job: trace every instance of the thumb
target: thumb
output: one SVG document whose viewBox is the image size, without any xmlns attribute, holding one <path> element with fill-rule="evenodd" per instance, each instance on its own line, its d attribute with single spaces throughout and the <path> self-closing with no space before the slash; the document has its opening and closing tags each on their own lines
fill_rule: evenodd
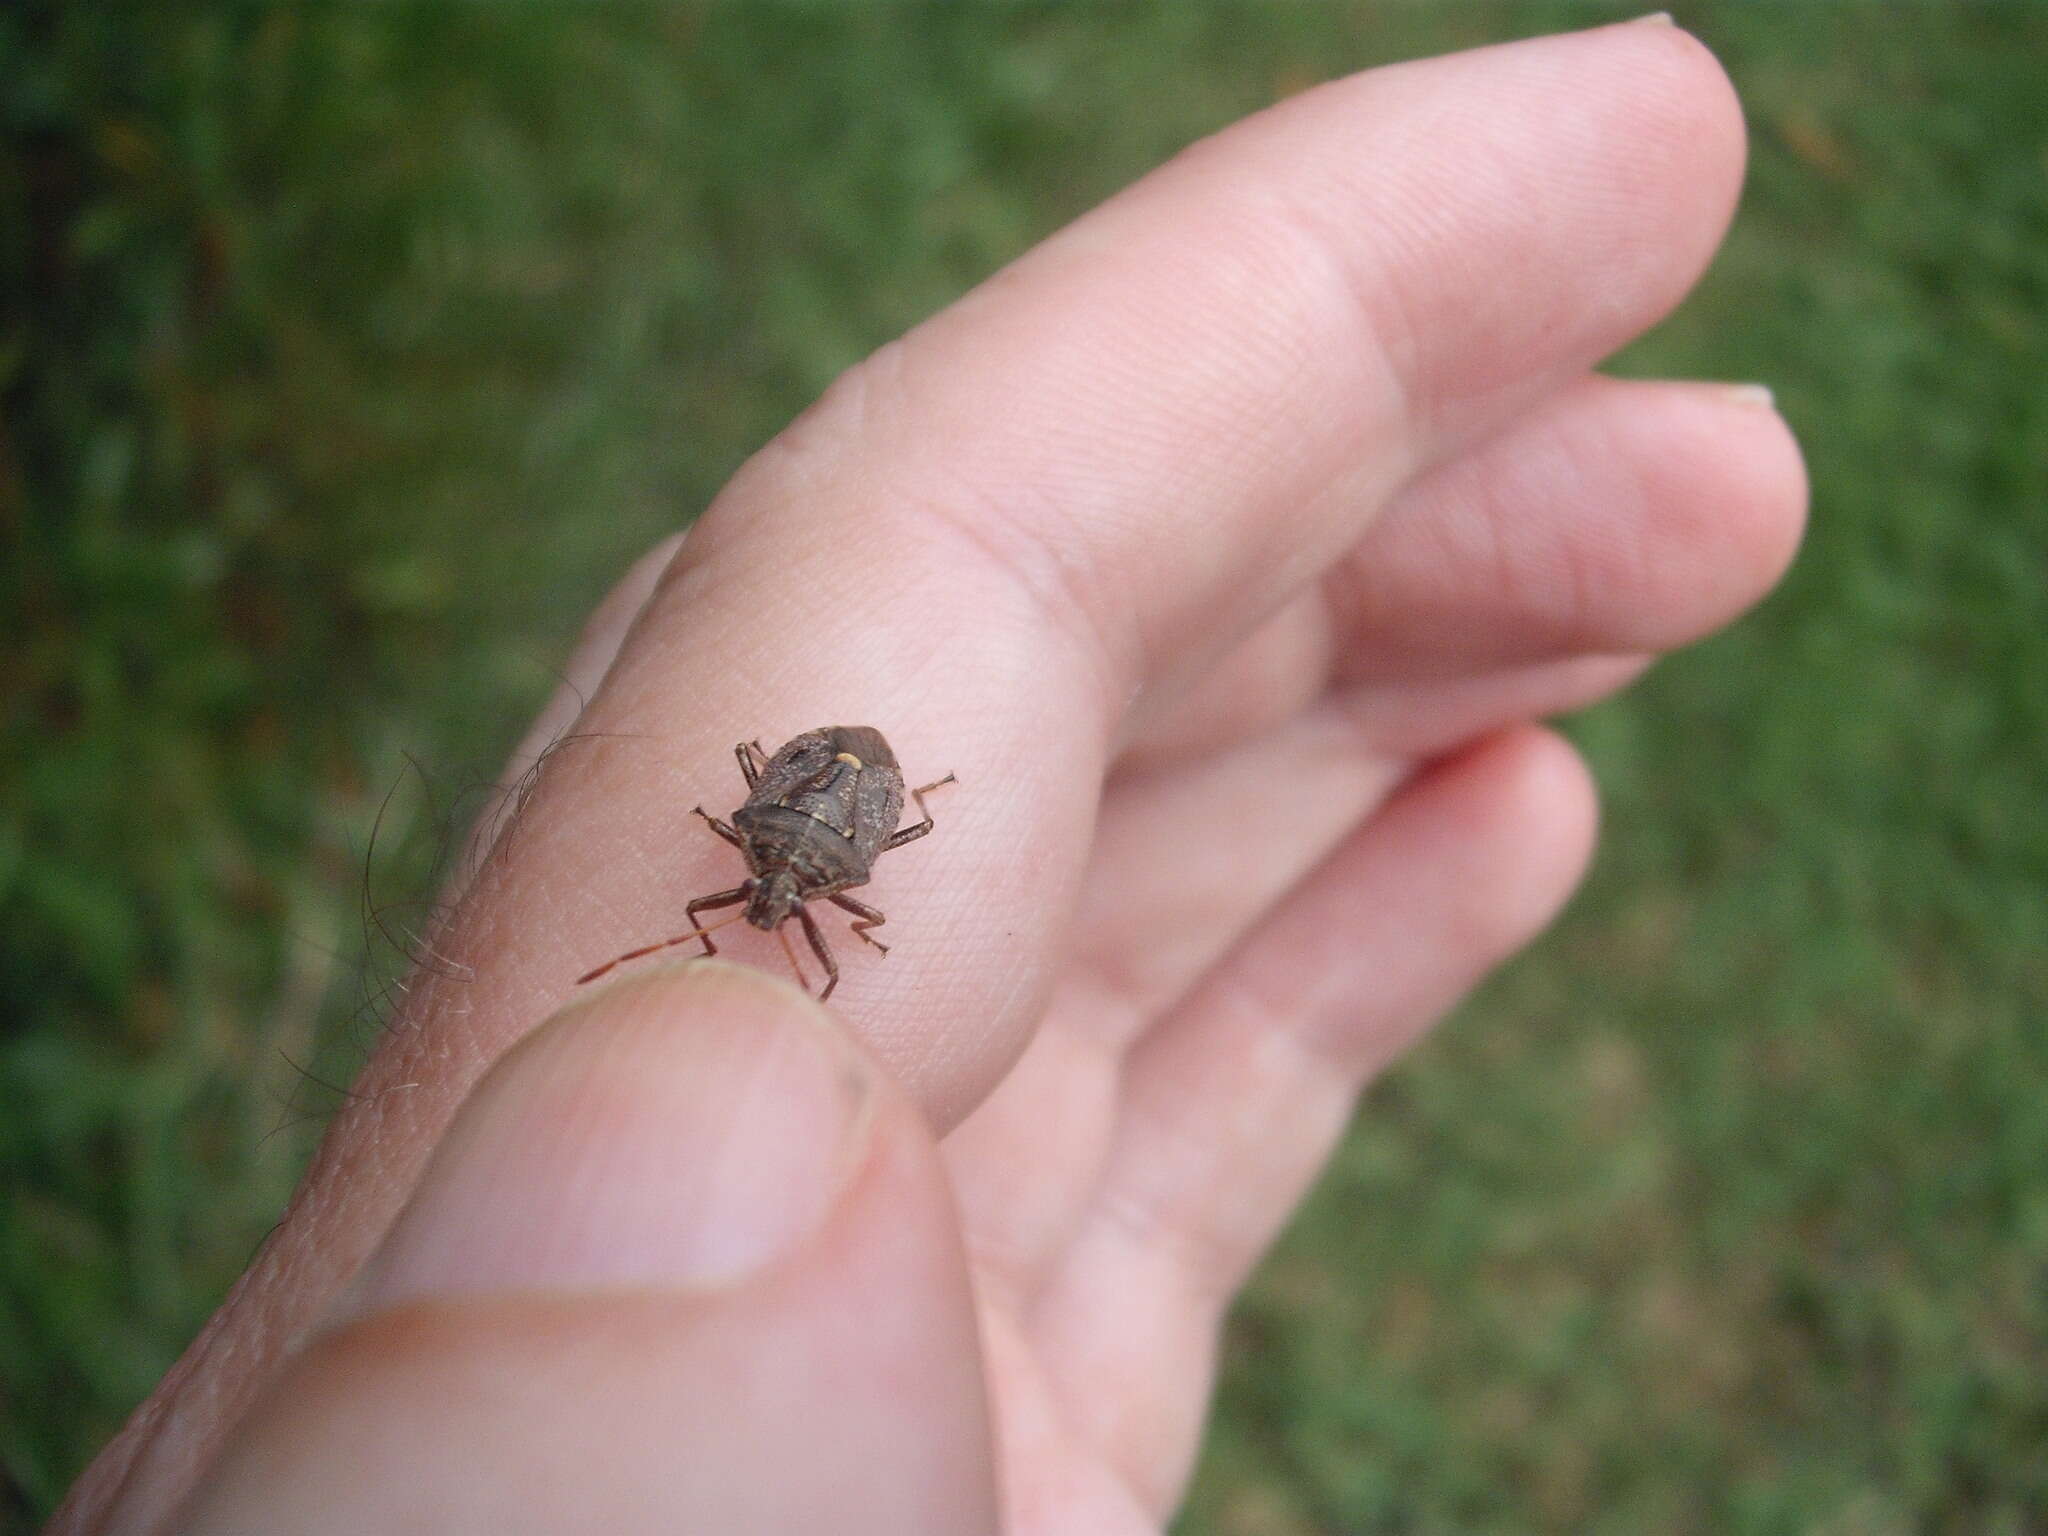
<svg viewBox="0 0 2048 1536">
<path fill-rule="evenodd" d="M 919 1114 L 815 1002 L 760 973 L 703 962 L 647 972 L 555 1017 L 496 1064 L 463 1107 L 409 1203 L 351 1291 L 344 1318 L 311 1342 L 243 1422 L 179 1525 L 188 1531 L 630 1531 L 955 1533 L 996 1530 L 994 1473 L 972 1298 L 937 1149 Z"/>
</svg>

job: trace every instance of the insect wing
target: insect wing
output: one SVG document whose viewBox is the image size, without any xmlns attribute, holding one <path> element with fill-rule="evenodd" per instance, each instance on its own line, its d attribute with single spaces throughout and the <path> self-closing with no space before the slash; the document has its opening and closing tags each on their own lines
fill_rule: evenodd
<svg viewBox="0 0 2048 1536">
<path fill-rule="evenodd" d="M 785 804 L 811 784 L 834 759 L 836 753 L 828 730 L 805 732 L 786 743 L 776 751 L 762 770 L 747 802 L 756 805 Z"/>
<path fill-rule="evenodd" d="M 872 727 L 839 727 L 822 732 L 831 739 L 837 754 L 857 760 L 861 765 L 853 782 L 852 818 L 849 833 L 864 863 L 871 864 L 900 822 L 905 795 L 903 778 L 894 753 L 881 733 Z"/>
<path fill-rule="evenodd" d="M 903 780 L 892 750 L 880 732 L 872 728 L 836 726 L 803 733 L 777 750 L 761 773 L 746 803 L 752 807 L 774 805 L 798 812 L 847 838 L 854 846 L 862 870 L 876 857 L 900 820 L 904 798 Z"/>
<path fill-rule="evenodd" d="M 859 759 L 863 765 L 897 770 L 898 764 L 892 750 L 883 735 L 873 727 L 851 727 L 839 726 L 824 729 L 816 733 L 828 738 L 835 754 L 844 753 Z"/>
<path fill-rule="evenodd" d="M 871 864 L 896 828 L 901 818 L 905 795 L 904 782 L 900 771 L 892 760 L 883 765 L 869 764 L 860 772 L 855 786 L 856 814 L 852 838 L 864 861 Z"/>
</svg>

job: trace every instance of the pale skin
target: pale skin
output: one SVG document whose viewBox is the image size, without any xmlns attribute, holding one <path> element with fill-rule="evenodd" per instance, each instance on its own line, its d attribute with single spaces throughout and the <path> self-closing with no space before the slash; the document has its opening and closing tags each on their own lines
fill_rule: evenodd
<svg viewBox="0 0 2048 1536">
<path fill-rule="evenodd" d="M 1765 396 L 1721 385 L 1603 380 L 1594 366 L 1679 302 L 1730 219 L 1744 156 L 1739 107 L 1712 57 L 1678 29 L 1651 21 L 1390 68 L 1309 90 L 1185 153 L 854 371 L 744 468 L 686 539 L 646 558 L 604 605 L 520 762 L 570 728 L 593 739 L 554 754 L 512 831 L 467 877 L 456 913 L 279 1229 L 208 1331 L 72 1494 L 57 1531 L 473 1529 L 1157 1533 L 1180 1498 L 1198 1446 L 1223 1310 L 1334 1148 L 1362 1086 L 1561 907 L 1590 854 L 1595 812 L 1589 776 L 1539 720 L 1614 693 L 1655 657 L 1724 625 L 1771 586 L 1796 546 L 1805 494 L 1797 448 Z M 689 898 L 734 883 L 733 852 L 690 814 L 730 777 L 732 742 L 830 723 L 883 728 L 914 784 L 955 770 L 932 835 L 880 859 L 864 897 L 889 914 L 892 955 L 852 954 L 828 1015 L 780 979 L 774 942 L 737 924 L 720 962 L 641 962 L 561 1016 L 578 974 L 636 942 L 673 932 Z"/>
</svg>

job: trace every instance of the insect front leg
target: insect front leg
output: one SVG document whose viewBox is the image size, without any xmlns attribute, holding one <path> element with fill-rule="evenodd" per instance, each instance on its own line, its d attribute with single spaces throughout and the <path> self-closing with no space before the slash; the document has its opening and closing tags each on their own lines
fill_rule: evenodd
<svg viewBox="0 0 2048 1536">
<path fill-rule="evenodd" d="M 622 964 L 686 942 L 693 938 L 703 939 L 708 953 L 716 953 L 708 937 L 708 931 L 736 921 L 745 914 L 739 913 L 701 929 L 693 920 L 691 928 L 683 933 L 626 952 L 580 976 L 576 984 L 582 985 L 596 980 Z M 688 910 L 693 914 L 698 910 L 733 904 L 746 896 L 745 887 L 733 891 L 699 899 L 691 904 Z"/>
<path fill-rule="evenodd" d="M 892 850 L 927 834 L 933 830 L 934 822 L 924 800 L 924 794 L 945 785 L 957 782 L 956 775 L 950 773 L 941 779 L 911 791 L 911 796 L 923 818 L 922 822 L 896 830 L 883 845 L 882 851 Z"/>
<path fill-rule="evenodd" d="M 744 844 L 741 837 L 732 826 L 713 817 L 700 806 L 693 807 L 693 813 L 703 818 L 712 830 L 729 843 L 744 852 Z"/>
<path fill-rule="evenodd" d="M 886 955 L 889 951 L 889 946 L 874 938 L 868 930 L 882 925 L 887 921 L 886 916 L 878 910 L 840 892 L 827 898 L 834 904 L 854 915 L 856 919 L 851 925 L 851 931 Z"/>
<path fill-rule="evenodd" d="M 696 898 L 686 904 L 685 913 L 693 927 L 697 926 L 696 915 L 699 911 L 715 909 L 736 904 L 747 899 L 750 892 L 743 886 L 726 891 Z M 706 932 L 700 936 L 706 955 L 715 955 L 717 950 Z"/>
<path fill-rule="evenodd" d="M 827 974 L 828 980 L 818 996 L 820 1002 L 827 1000 L 839 981 L 839 969 L 822 933 L 807 907 L 798 907 L 796 914 L 802 925 L 808 942 Z"/>
</svg>

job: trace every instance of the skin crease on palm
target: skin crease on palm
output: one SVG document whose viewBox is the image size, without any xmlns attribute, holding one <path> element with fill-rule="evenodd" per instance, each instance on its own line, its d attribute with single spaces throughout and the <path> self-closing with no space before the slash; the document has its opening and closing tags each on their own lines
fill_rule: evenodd
<svg viewBox="0 0 2048 1536">
<path fill-rule="evenodd" d="M 1613 693 L 1658 655 L 1713 631 L 1767 591 L 1796 546 L 1806 494 L 1796 446 L 1760 390 L 1604 379 L 1590 370 L 1680 302 L 1726 230 L 1742 175 L 1743 129 L 1733 90 L 1701 44 L 1655 20 L 1386 68 L 1309 90 L 1192 148 L 855 370 L 745 467 L 687 537 L 649 555 L 608 600 L 518 761 L 573 730 L 462 885 L 453 916 L 278 1230 L 203 1336 L 76 1488 L 54 1530 L 658 1529 L 1141 1533 L 1162 1528 L 1193 1464 L 1223 1308 L 1325 1161 L 1370 1076 L 1560 908 L 1590 854 L 1593 790 L 1568 746 L 1532 722 Z M 913 783 L 954 771 L 933 836 L 883 858 L 865 895 L 890 915 L 888 960 L 852 945 L 830 1019 L 765 972 L 783 964 L 773 940 L 735 928 L 730 965 L 656 965 L 575 997 L 572 979 L 624 947 L 675 931 L 686 899 L 733 883 L 733 854 L 689 815 L 738 803 L 731 745 L 835 722 L 881 726 Z M 760 1276 L 697 1288 L 665 1284 L 668 1232 L 728 1207 L 663 1203 L 693 1175 L 664 1161 L 725 1110 L 702 1097 L 757 1046 L 836 1067 L 744 1098 L 749 1137 L 857 1097 L 865 1151 L 820 1185 L 807 1241 Z M 614 1284 L 580 1279 L 599 1248 Z"/>
</svg>

